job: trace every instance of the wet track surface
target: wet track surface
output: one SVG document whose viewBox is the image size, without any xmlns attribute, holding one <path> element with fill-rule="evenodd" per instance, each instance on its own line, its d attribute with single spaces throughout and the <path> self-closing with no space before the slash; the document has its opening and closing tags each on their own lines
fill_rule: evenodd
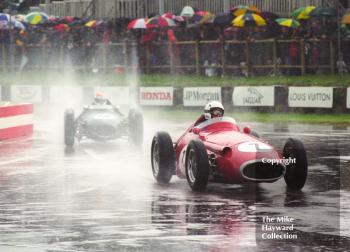
<svg viewBox="0 0 350 252">
<path fill-rule="evenodd" d="M 125 140 L 103 143 L 84 142 L 76 144 L 73 150 L 66 150 L 63 143 L 62 126 L 54 117 L 43 120 L 38 116 L 34 138 L 0 143 L 0 251 L 95 251 L 291 251 L 347 251 L 350 247 L 350 132 L 348 127 L 321 126 L 294 124 L 250 124 L 274 145 L 281 148 L 288 137 L 299 137 L 306 146 L 309 159 L 309 177 L 302 192 L 287 191 L 283 179 L 275 183 L 249 186 L 210 184 L 204 193 L 191 192 L 186 181 L 174 177 L 168 187 L 155 184 L 150 167 L 150 142 L 154 131 L 166 129 L 176 139 L 188 125 L 189 121 L 171 123 L 163 121 L 155 123 L 152 119 L 145 122 L 146 132 L 144 148 L 138 148 L 131 145 Z M 274 217 L 287 216 L 295 219 L 292 234 L 297 235 L 297 239 L 261 239 L 263 216 Z"/>
</svg>

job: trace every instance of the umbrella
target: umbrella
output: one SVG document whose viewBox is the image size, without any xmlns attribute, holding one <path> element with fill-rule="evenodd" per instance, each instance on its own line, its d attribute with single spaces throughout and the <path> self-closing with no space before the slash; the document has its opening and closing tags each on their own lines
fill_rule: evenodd
<svg viewBox="0 0 350 252">
<path fill-rule="evenodd" d="M 309 19 L 310 17 L 309 15 L 312 10 L 316 8 L 315 6 L 307 6 L 305 7 L 301 7 L 295 10 L 291 13 L 291 17 L 293 17 L 293 18 L 298 20 L 303 19 Z"/>
<path fill-rule="evenodd" d="M 54 27 L 55 30 L 60 32 L 64 32 L 69 30 L 69 26 L 66 24 L 60 23 L 62 24 L 59 24 L 55 26 Z"/>
<path fill-rule="evenodd" d="M 189 6 L 185 6 L 182 10 L 180 16 L 187 17 L 192 17 L 195 13 L 195 11 L 193 7 Z"/>
<path fill-rule="evenodd" d="M 127 27 L 127 29 L 145 29 L 147 28 L 146 23 L 147 19 L 141 18 L 137 19 L 135 19 L 130 22 Z"/>
<path fill-rule="evenodd" d="M 74 21 L 74 17 L 72 16 L 66 16 L 65 18 L 64 16 L 64 21 L 68 23 L 70 23 Z"/>
<path fill-rule="evenodd" d="M 291 28 L 296 28 L 300 26 L 300 24 L 297 20 L 290 18 L 278 18 L 280 19 L 276 19 L 276 21 L 279 25 Z"/>
<path fill-rule="evenodd" d="M 49 16 L 42 12 L 32 12 L 25 16 L 25 20 L 24 21 L 32 25 L 42 24 L 47 20 L 49 19 Z"/>
<path fill-rule="evenodd" d="M 265 19 L 258 15 L 257 14 L 249 13 L 250 14 L 241 15 L 237 17 L 232 21 L 232 25 L 237 27 L 256 26 L 266 26 L 267 23 L 266 23 Z"/>
<path fill-rule="evenodd" d="M 26 29 L 23 23 L 20 22 L 16 20 L 12 20 L 11 22 L 13 27 L 21 30 L 25 30 Z"/>
<path fill-rule="evenodd" d="M 260 11 L 257 7 L 253 6 L 241 5 L 239 5 L 234 7 L 230 10 L 235 17 L 249 13 L 259 13 Z"/>
<path fill-rule="evenodd" d="M 7 14 L 0 13 L 0 29 L 7 29 L 9 28 L 9 24 L 11 19 L 11 17 Z"/>
<path fill-rule="evenodd" d="M 205 23 L 212 21 L 215 16 L 211 12 L 207 11 L 197 11 L 193 17 L 193 20 L 196 22 L 198 22 L 202 24 Z"/>
<path fill-rule="evenodd" d="M 92 21 L 88 21 L 85 25 L 87 27 L 91 28 L 95 28 L 97 25 L 97 21 L 95 20 L 90 20 Z"/>
<path fill-rule="evenodd" d="M 147 28 L 165 27 L 171 27 L 176 26 L 175 22 L 171 19 L 162 17 L 155 17 L 148 19 L 146 23 Z"/>
<path fill-rule="evenodd" d="M 312 17 L 336 17 L 337 15 L 336 9 L 332 7 L 331 7 L 320 6 L 315 8 L 310 12 L 309 16 Z"/>
<path fill-rule="evenodd" d="M 176 15 L 171 12 L 166 12 L 168 13 L 164 13 L 164 14 L 160 16 L 162 17 L 172 19 L 174 20 L 176 16 Z"/>
<path fill-rule="evenodd" d="M 28 14 L 27 14 L 24 19 L 24 22 L 28 23 L 32 25 L 42 24 L 49 20 L 49 16 L 46 14 L 42 12 L 33 12 Z"/>
<path fill-rule="evenodd" d="M 180 16 L 178 16 L 174 14 L 171 12 L 166 12 L 168 13 L 163 13 L 165 14 L 161 15 L 161 17 L 168 18 L 174 20 L 178 22 L 183 22 L 185 21 L 184 17 Z"/>
<path fill-rule="evenodd" d="M 6 29 L 15 28 L 23 30 L 25 30 L 25 26 L 20 22 L 15 19 L 16 18 L 9 16 L 11 15 L 0 13 L 0 29 L 2 30 Z"/>
<path fill-rule="evenodd" d="M 341 21 L 342 24 L 350 24 L 350 14 L 346 14 L 348 15 L 344 15 Z"/>
<path fill-rule="evenodd" d="M 222 26 L 230 25 L 232 22 L 234 18 L 233 14 L 230 12 L 228 13 L 220 13 L 216 15 L 213 21 L 213 24 L 218 25 L 224 25 Z"/>
</svg>

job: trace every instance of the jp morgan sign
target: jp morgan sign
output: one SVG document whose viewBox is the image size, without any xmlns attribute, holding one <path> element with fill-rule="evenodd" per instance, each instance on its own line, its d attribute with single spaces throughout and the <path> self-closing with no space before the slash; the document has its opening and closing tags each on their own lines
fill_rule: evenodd
<svg viewBox="0 0 350 252">
<path fill-rule="evenodd" d="M 274 106 L 275 101 L 274 96 L 275 98 L 275 88 L 272 86 L 244 86 L 240 87 L 235 87 L 233 93 L 232 97 L 233 105 L 236 106 Z"/>
<path fill-rule="evenodd" d="M 210 101 L 216 100 L 221 102 L 222 98 L 221 93 L 221 87 L 188 87 L 183 89 L 183 102 L 184 106 L 203 106 L 209 102 Z"/>
</svg>

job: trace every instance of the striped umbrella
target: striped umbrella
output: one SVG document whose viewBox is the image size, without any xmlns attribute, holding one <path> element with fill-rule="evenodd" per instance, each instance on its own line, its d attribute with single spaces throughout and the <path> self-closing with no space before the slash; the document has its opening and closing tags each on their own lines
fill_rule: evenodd
<svg viewBox="0 0 350 252">
<path fill-rule="evenodd" d="M 138 18 L 140 19 L 135 19 L 130 22 L 127 27 L 127 29 L 145 29 L 147 28 L 146 23 L 147 19 L 143 18 Z"/>
<path fill-rule="evenodd" d="M 238 16 L 250 13 L 258 13 L 261 11 L 255 6 L 239 5 L 234 7 L 230 10 L 235 17 L 239 17 Z"/>
<path fill-rule="evenodd" d="M 300 26 L 300 24 L 297 20 L 290 18 L 280 18 L 275 20 L 279 25 L 291 28 L 296 28 Z"/>
<path fill-rule="evenodd" d="M 171 19 L 162 17 L 155 17 L 148 19 L 146 23 L 147 28 L 165 27 L 171 27 L 176 26 L 175 22 Z"/>
<path fill-rule="evenodd" d="M 25 20 L 24 21 L 32 25 L 42 24 L 49 19 L 49 16 L 42 12 L 32 12 L 25 16 Z"/>
<path fill-rule="evenodd" d="M 295 10 L 291 13 L 291 17 L 298 20 L 304 19 L 308 19 L 310 18 L 309 14 L 310 14 L 312 10 L 316 8 L 315 6 L 307 6 L 305 7 L 301 7 Z"/>
<path fill-rule="evenodd" d="M 232 25 L 238 27 L 257 26 L 266 26 L 267 23 L 266 22 L 264 18 L 263 18 L 259 15 L 251 13 L 249 13 L 247 14 L 238 16 L 232 21 Z"/>
</svg>

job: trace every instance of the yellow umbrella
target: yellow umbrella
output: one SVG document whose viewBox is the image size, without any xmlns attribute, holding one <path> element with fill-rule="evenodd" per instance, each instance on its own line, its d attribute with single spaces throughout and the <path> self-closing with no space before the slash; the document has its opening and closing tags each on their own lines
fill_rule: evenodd
<svg viewBox="0 0 350 252">
<path fill-rule="evenodd" d="M 232 9 L 231 8 L 232 14 L 236 17 L 249 13 L 258 13 L 261 11 L 255 6 L 249 6 L 243 5 L 239 5 L 237 6 Z"/>
<path fill-rule="evenodd" d="M 214 19 L 215 15 L 214 14 L 210 12 L 206 12 L 202 17 L 203 18 L 201 18 L 199 23 L 202 24 L 210 22 Z"/>
<path fill-rule="evenodd" d="M 291 15 L 293 18 L 298 20 L 303 19 L 308 19 L 310 18 L 309 14 L 312 13 L 310 12 L 316 8 L 315 6 L 308 6 L 304 7 L 301 7 L 293 11 Z"/>
<path fill-rule="evenodd" d="M 84 25 L 87 27 L 91 27 L 89 28 L 93 27 L 96 27 L 97 21 L 95 20 L 93 20 L 88 22 Z"/>
<path fill-rule="evenodd" d="M 266 26 L 266 22 L 264 18 L 263 18 L 259 15 L 251 13 L 249 13 L 247 14 L 238 16 L 232 21 L 232 25 L 238 27 L 257 26 Z"/>
</svg>

